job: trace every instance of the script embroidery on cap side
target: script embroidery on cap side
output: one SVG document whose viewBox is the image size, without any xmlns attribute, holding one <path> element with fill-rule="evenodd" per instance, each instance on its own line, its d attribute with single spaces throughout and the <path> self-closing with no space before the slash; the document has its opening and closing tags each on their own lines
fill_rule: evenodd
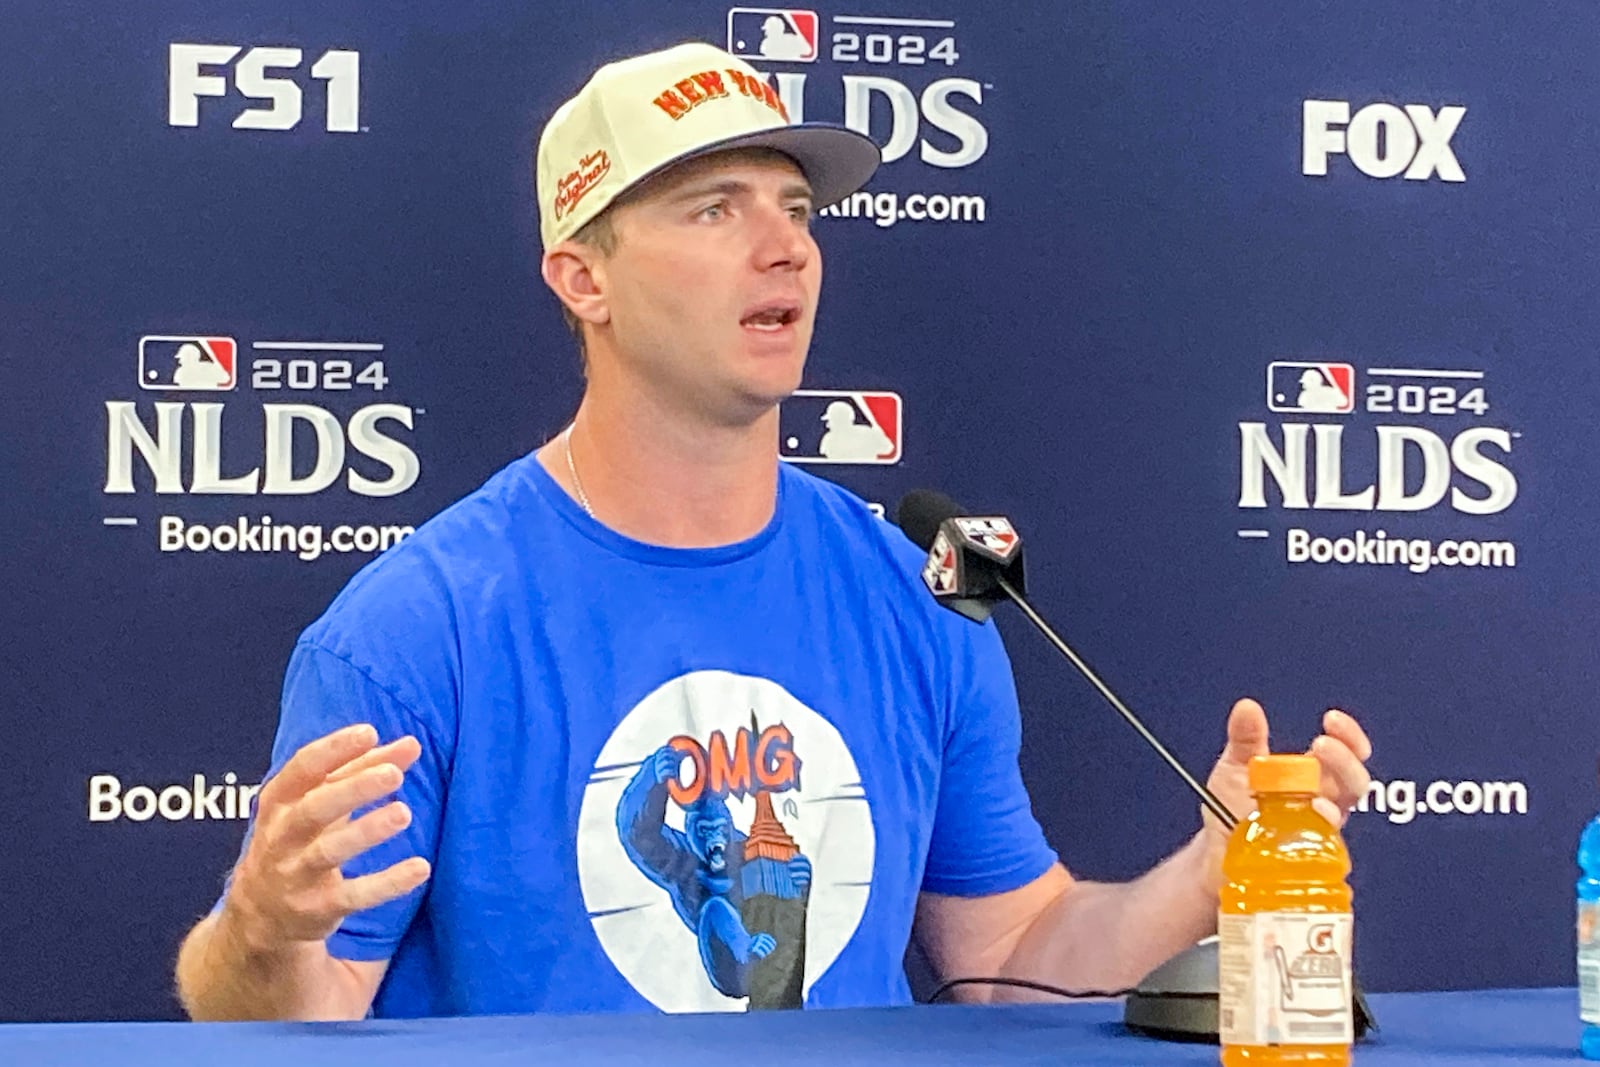
<svg viewBox="0 0 1600 1067">
<path fill-rule="evenodd" d="M 558 220 L 575 208 L 580 199 L 609 172 L 611 165 L 607 152 L 601 149 L 581 158 L 576 168 L 559 180 L 553 206 L 555 216 Z"/>
</svg>

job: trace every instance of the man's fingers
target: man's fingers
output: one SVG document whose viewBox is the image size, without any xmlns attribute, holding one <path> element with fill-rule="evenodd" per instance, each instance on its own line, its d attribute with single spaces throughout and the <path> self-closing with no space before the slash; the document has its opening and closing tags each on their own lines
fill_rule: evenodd
<svg viewBox="0 0 1600 1067">
<path fill-rule="evenodd" d="M 317 870 L 334 869 L 402 831 L 411 821 L 410 808 L 402 802 L 396 801 L 369 813 L 356 820 L 336 823 L 321 834 L 310 848 L 309 866 Z"/>
<path fill-rule="evenodd" d="M 1342 742 L 1363 762 L 1371 758 L 1373 749 L 1370 739 L 1356 720 L 1346 713 L 1335 709 L 1327 712 L 1323 719 L 1323 728 L 1325 732 Z"/>
<path fill-rule="evenodd" d="M 1352 807 L 1366 793 L 1370 777 L 1364 765 L 1346 744 L 1327 735 L 1316 738 L 1311 747 L 1311 754 L 1317 758 L 1322 767 L 1321 793 L 1345 809 Z"/>
<path fill-rule="evenodd" d="M 281 831 L 280 842 L 290 847 L 308 844 L 332 824 L 353 812 L 357 808 L 377 800 L 397 790 L 403 781 L 403 773 L 393 765 L 385 763 L 338 782 L 321 785 L 309 792 L 295 805 Z"/>
<path fill-rule="evenodd" d="M 384 763 L 390 763 L 404 771 L 409 769 L 419 757 L 421 752 L 420 742 L 413 736 L 409 735 L 369 751 L 335 769 L 326 776 L 325 782 L 332 783 L 351 777 L 371 767 Z"/>
<path fill-rule="evenodd" d="M 345 881 L 341 887 L 341 907 L 347 915 L 374 907 L 404 895 L 423 883 L 430 876 L 431 868 L 427 861 L 419 857 L 411 857 L 378 872 Z"/>
<path fill-rule="evenodd" d="M 1241 699 L 1234 705 L 1227 723 L 1227 744 L 1222 755 L 1222 760 L 1243 765 L 1255 756 L 1269 754 L 1268 726 L 1265 712 L 1255 700 Z"/>
<path fill-rule="evenodd" d="M 1346 820 L 1343 811 L 1327 798 L 1318 796 L 1312 800 L 1312 807 L 1327 820 L 1335 828 L 1341 828 Z"/>
<path fill-rule="evenodd" d="M 262 789 L 262 801 L 272 804 L 291 804 L 322 783 L 330 772 L 356 758 L 374 746 L 378 739 L 377 730 L 369 724 L 356 724 L 333 732 L 309 743 L 298 750 Z"/>
</svg>

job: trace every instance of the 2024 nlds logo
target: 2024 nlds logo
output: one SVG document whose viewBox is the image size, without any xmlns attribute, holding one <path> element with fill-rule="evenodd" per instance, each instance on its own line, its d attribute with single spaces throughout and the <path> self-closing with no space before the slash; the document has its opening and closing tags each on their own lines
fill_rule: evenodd
<svg viewBox="0 0 1600 1067">
<path fill-rule="evenodd" d="M 324 491 L 342 479 L 355 496 L 391 497 L 409 490 L 420 477 L 420 461 L 406 438 L 420 410 L 395 402 L 365 403 L 342 415 L 322 405 L 335 398 L 375 399 L 390 386 L 381 342 L 256 341 L 247 367 L 240 357 L 241 344 L 230 335 L 145 335 L 138 340 L 136 385 L 142 390 L 174 395 L 146 401 L 108 400 L 106 495 L 133 495 L 146 483 L 157 495 L 308 495 Z M 256 463 L 247 467 L 236 457 L 245 438 L 223 426 L 253 416 L 264 424 L 262 433 L 254 434 Z M 246 381 L 253 393 L 291 401 L 254 404 L 239 395 Z M 319 404 L 298 402 L 318 393 Z M 305 456 L 315 457 L 306 471 Z"/>
<path fill-rule="evenodd" d="M 806 9 L 734 7 L 727 10 L 727 51 L 752 63 L 766 75 L 769 64 L 778 66 L 770 76 L 792 122 L 819 117 L 810 88 L 823 78 L 816 73 L 822 59 L 842 68 L 843 101 L 833 119 L 876 140 L 882 147 L 884 163 L 891 164 L 915 152 L 921 163 L 944 169 L 966 168 L 980 161 L 988 150 L 988 131 L 980 116 L 986 84 L 971 78 L 946 76 L 961 58 L 954 19 L 834 14 L 826 27 L 817 11 Z M 886 113 L 890 124 L 884 129 L 881 120 Z M 881 119 L 873 130 L 874 115 Z"/>
<path fill-rule="evenodd" d="M 1500 426 L 1484 424 L 1491 409 L 1483 370 L 1381 367 L 1365 369 L 1367 384 L 1361 390 L 1356 366 L 1340 362 L 1274 361 L 1266 369 L 1266 405 L 1269 411 L 1303 418 L 1239 422 L 1241 454 L 1238 508 L 1370 512 L 1425 512 L 1444 505 L 1461 514 L 1484 516 L 1506 511 L 1518 495 L 1517 478 L 1507 463 L 1517 435 Z M 1267 536 L 1264 531 L 1240 531 L 1243 536 Z M 1370 426 L 1362 416 L 1378 416 Z"/>
</svg>

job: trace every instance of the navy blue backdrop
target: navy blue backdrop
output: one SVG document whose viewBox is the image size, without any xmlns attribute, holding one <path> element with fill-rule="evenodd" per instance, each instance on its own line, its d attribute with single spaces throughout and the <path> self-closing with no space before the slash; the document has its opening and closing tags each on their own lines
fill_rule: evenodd
<svg viewBox="0 0 1600 1067">
<path fill-rule="evenodd" d="M 179 937 L 212 901 L 243 833 L 237 815 L 266 765 L 282 671 L 294 637 L 373 554 L 563 426 L 582 387 L 571 343 L 539 278 L 531 151 L 544 121 L 601 61 L 695 37 L 743 50 L 805 117 L 853 121 L 891 151 L 869 192 L 817 221 L 827 271 L 806 393 L 785 405 L 785 456 L 817 462 L 820 413 L 836 400 L 892 438 L 893 451 L 813 468 L 886 505 L 920 485 L 1011 515 L 1027 539 L 1035 601 L 1196 772 L 1211 764 L 1236 696 L 1265 702 L 1280 750 L 1305 745 L 1330 704 L 1357 713 L 1376 741 L 1374 792 L 1352 823 L 1360 973 L 1371 990 L 1571 983 L 1572 847 L 1596 800 L 1596 464 L 1596 125 L 1600 16 L 1592 4 L 1237 3 L 1220 8 L 1136 0 L 827 6 L 782 15 L 810 59 L 761 59 L 762 10 L 696 3 L 369 5 L 340 0 L 221 5 L 172 0 L 123 9 L 73 2 L 1 5 L 0 310 L 5 639 L 0 645 L 0 857 L 0 1019 L 174 1017 L 169 975 Z M 1197 805 L 1091 691 L 1011 615 L 1002 617 L 1025 709 L 1024 773 L 1050 838 L 1080 876 L 1120 879 L 1146 869 L 1193 830 Z"/>
</svg>

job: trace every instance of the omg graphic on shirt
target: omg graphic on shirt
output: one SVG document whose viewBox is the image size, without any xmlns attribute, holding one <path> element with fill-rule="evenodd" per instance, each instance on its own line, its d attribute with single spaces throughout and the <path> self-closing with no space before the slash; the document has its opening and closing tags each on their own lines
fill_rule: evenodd
<svg viewBox="0 0 1600 1067">
<path fill-rule="evenodd" d="M 867 904 L 874 861 L 874 835 L 869 807 L 855 761 L 835 727 L 771 680 L 719 671 L 698 671 L 675 678 L 648 695 L 624 717 L 600 752 L 581 805 L 577 843 L 581 890 L 598 939 L 615 967 L 639 993 L 663 1011 L 731 1011 L 802 1007 L 807 993 L 852 938 Z"/>
</svg>

